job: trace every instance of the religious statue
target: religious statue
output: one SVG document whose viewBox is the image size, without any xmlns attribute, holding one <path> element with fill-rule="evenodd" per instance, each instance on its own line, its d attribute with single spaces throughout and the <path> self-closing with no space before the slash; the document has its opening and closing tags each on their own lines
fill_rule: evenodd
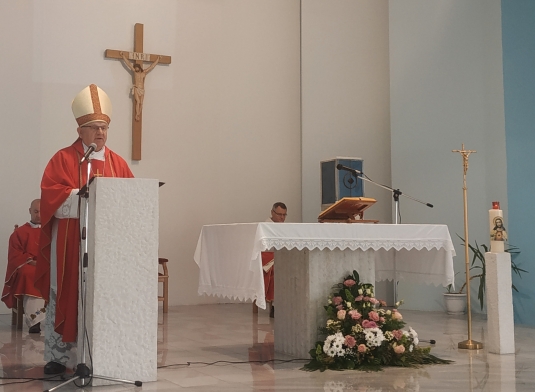
<svg viewBox="0 0 535 392">
<path fill-rule="evenodd" d="M 134 80 L 134 84 L 132 87 L 131 92 L 134 98 L 135 104 L 135 120 L 140 122 L 143 105 L 144 93 L 145 93 L 144 86 L 144 81 L 147 74 L 157 65 L 160 60 L 161 56 L 158 56 L 156 60 L 148 67 L 145 70 L 141 65 L 137 64 L 132 65 L 129 60 L 126 56 L 124 52 L 121 51 L 120 54 L 122 58 L 125 65 L 133 72 Z"/>
</svg>

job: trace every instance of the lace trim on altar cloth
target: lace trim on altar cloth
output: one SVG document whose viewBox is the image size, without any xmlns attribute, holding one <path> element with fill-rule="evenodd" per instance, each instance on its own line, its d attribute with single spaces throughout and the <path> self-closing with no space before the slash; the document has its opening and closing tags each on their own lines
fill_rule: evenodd
<svg viewBox="0 0 535 392">
<path fill-rule="evenodd" d="M 425 249 L 429 250 L 434 249 L 443 249 L 454 252 L 454 248 L 452 243 L 448 241 L 440 239 L 435 240 L 431 239 L 421 240 L 417 240 L 413 239 L 409 240 L 391 240 L 387 239 L 381 240 L 335 239 L 308 239 L 296 238 L 294 239 L 287 238 L 283 239 L 262 239 L 261 243 L 264 249 L 274 249 L 279 250 L 284 248 L 301 250 L 306 249 L 312 250 L 315 249 L 322 250 L 327 248 L 331 250 L 338 249 L 343 250 L 347 249 L 354 250 L 360 249 L 365 251 L 372 249 L 376 251 L 380 249 L 388 250 L 393 249 L 399 250 L 403 249 L 412 250 L 410 249 L 420 250 Z"/>
</svg>

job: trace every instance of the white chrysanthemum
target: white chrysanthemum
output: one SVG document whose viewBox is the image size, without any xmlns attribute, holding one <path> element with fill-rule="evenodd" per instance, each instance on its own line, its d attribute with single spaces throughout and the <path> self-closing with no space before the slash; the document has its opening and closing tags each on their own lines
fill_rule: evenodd
<svg viewBox="0 0 535 392">
<path fill-rule="evenodd" d="M 412 344 L 409 346 L 409 352 L 412 352 L 414 347 Z"/>
<path fill-rule="evenodd" d="M 418 345 L 419 341 L 418 335 L 415 330 L 411 327 L 409 327 L 409 336 L 413 339 L 413 343 L 416 345 Z"/>
<path fill-rule="evenodd" d="M 379 347 L 385 339 L 385 338 L 381 329 L 376 327 L 377 328 L 366 328 L 364 331 L 366 341 L 366 345 L 369 347 Z"/>
<path fill-rule="evenodd" d="M 394 337 L 393 333 L 391 331 L 387 331 L 384 333 L 384 337 L 389 341 L 391 341 Z"/>
<path fill-rule="evenodd" d="M 386 312 L 384 309 L 378 309 L 377 312 L 379 315 L 384 316 Z"/>
<path fill-rule="evenodd" d="M 324 343 L 323 349 L 324 353 L 331 357 L 338 356 L 342 356 L 345 354 L 345 350 L 343 348 L 343 344 L 345 340 L 341 332 L 337 332 L 337 333 L 333 335 L 329 335 L 326 339 Z"/>
</svg>

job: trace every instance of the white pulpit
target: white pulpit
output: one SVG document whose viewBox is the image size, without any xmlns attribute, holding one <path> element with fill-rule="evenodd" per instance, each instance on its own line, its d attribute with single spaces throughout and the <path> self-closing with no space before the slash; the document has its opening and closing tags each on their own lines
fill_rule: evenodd
<svg viewBox="0 0 535 392">
<path fill-rule="evenodd" d="M 92 374 L 121 379 L 148 382 L 157 380 L 157 340 L 158 288 L 157 283 L 158 261 L 158 180 L 148 179 L 97 178 L 90 186 L 88 229 L 88 260 L 85 317 L 89 348 L 86 343 L 85 363 L 94 370 Z M 81 339 L 82 313 L 79 312 L 78 351 L 78 362 L 83 362 Z M 92 385 L 109 385 L 108 381 L 93 379 Z"/>
</svg>

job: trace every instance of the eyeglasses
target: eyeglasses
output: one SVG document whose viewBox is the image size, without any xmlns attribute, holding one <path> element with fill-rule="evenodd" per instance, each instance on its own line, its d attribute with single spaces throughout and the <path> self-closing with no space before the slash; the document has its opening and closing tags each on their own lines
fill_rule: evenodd
<svg viewBox="0 0 535 392">
<path fill-rule="evenodd" d="M 287 215 L 287 213 L 279 213 L 273 210 L 271 211 L 278 216 L 282 217 L 286 217 Z"/>
<path fill-rule="evenodd" d="M 110 128 L 109 127 L 108 125 L 99 125 L 101 126 L 95 125 L 84 125 L 86 126 L 82 126 L 82 128 L 91 128 L 92 130 L 96 132 L 100 129 L 102 129 L 102 131 L 106 131 Z"/>
</svg>

